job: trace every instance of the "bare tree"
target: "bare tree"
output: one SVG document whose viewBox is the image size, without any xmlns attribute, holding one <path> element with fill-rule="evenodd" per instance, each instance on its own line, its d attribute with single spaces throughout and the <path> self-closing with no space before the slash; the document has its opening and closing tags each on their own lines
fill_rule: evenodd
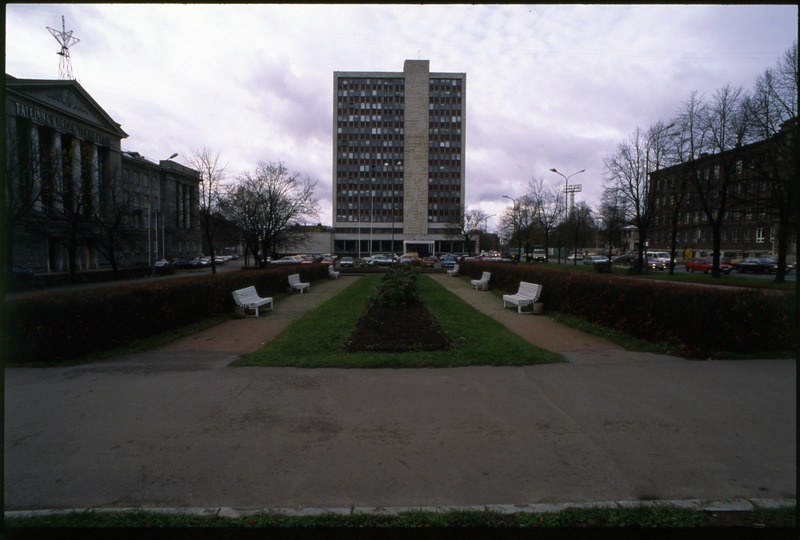
<svg viewBox="0 0 800 540">
<path fill-rule="evenodd" d="M 619 195 L 625 202 L 625 207 L 629 213 L 629 222 L 637 228 L 639 239 L 637 249 L 642 271 L 646 268 L 644 252 L 649 239 L 649 233 L 657 209 L 655 195 L 648 177 L 652 170 L 657 170 L 664 164 L 668 141 L 667 129 L 671 127 L 660 122 L 652 126 L 646 133 L 637 127 L 628 140 L 620 143 L 615 153 L 604 160 L 607 188 L 619 190 Z"/>
<path fill-rule="evenodd" d="M 120 263 L 119 254 L 126 247 L 134 244 L 136 231 L 130 228 L 129 218 L 132 207 L 132 183 L 124 181 L 120 171 L 112 171 L 104 181 L 98 204 L 92 205 L 90 216 L 92 235 L 96 249 L 108 260 L 112 268 L 112 273 L 116 275 Z"/>
<path fill-rule="evenodd" d="M 218 150 L 213 150 L 205 146 L 198 149 L 191 149 L 188 159 L 192 167 L 200 173 L 199 194 L 199 218 L 202 231 L 209 250 L 212 273 L 216 273 L 216 269 L 214 239 L 218 228 L 220 209 L 220 199 L 226 166 L 220 163 L 220 154 Z"/>
<path fill-rule="evenodd" d="M 479 209 L 471 209 L 457 215 L 455 220 L 449 224 L 450 234 L 450 238 L 463 240 L 465 246 L 470 253 L 474 251 L 475 239 L 480 233 L 484 224 L 489 217 L 486 213 Z"/>
<path fill-rule="evenodd" d="M 606 187 L 603 192 L 598 214 L 598 228 L 606 243 L 609 262 L 613 256 L 614 245 L 622 245 L 622 234 L 623 228 L 627 223 L 627 211 L 625 207 L 626 200 L 621 194 L 619 190 L 614 187 L 610 188 Z"/>
<path fill-rule="evenodd" d="M 279 247 L 297 244 L 303 240 L 308 233 L 299 225 L 308 219 L 316 219 L 319 214 L 319 204 L 313 193 L 317 184 L 308 177 L 295 172 L 290 172 L 282 162 L 259 162 L 254 172 L 244 172 L 237 180 L 237 185 L 229 191 L 224 207 L 226 213 L 237 225 L 246 237 L 249 248 L 253 253 L 259 266 L 265 264 L 267 255 L 276 256 Z"/>
<path fill-rule="evenodd" d="M 534 222 L 533 217 L 535 213 L 533 209 L 533 201 L 529 196 L 525 195 L 514 199 L 509 198 L 513 203 L 511 207 L 504 210 L 500 217 L 499 228 L 501 233 L 509 247 L 516 241 L 518 248 L 517 255 L 521 262 L 523 255 L 527 253 L 530 242 L 530 235 L 533 229 Z"/>
<path fill-rule="evenodd" d="M 768 69 L 758 78 L 752 96 L 744 103 L 749 111 L 755 138 L 761 141 L 767 141 L 761 159 L 749 163 L 765 188 L 747 193 L 757 207 L 774 218 L 777 223 L 776 235 L 778 248 L 778 268 L 775 281 L 784 281 L 787 255 L 793 224 L 797 223 L 798 195 L 798 157 L 800 153 L 800 133 L 797 120 L 798 110 L 798 91 L 800 77 L 798 73 L 798 50 L 796 41 L 779 61 L 775 68 Z"/>
<path fill-rule="evenodd" d="M 2 269 L 4 276 L 11 276 L 12 271 L 15 236 L 19 229 L 34 218 L 35 209 L 42 206 L 43 186 L 42 176 L 46 171 L 41 170 L 43 163 L 37 159 L 39 150 L 28 134 L 24 132 L 25 126 L 18 126 L 10 122 L 6 126 L 6 172 L 0 180 L 2 184 L 0 207 L 2 218 L 0 225 L 2 229 L 2 248 L 0 254 L 3 260 Z M 52 156 L 46 156 L 45 166 L 52 160 Z M 9 279 L 4 279 L 3 283 L 8 283 Z"/>
<path fill-rule="evenodd" d="M 749 112 L 745 106 L 744 95 L 741 88 L 728 85 L 715 92 L 714 97 L 703 110 L 704 114 L 700 127 L 704 135 L 705 151 L 715 155 L 713 165 L 709 166 L 702 161 L 693 161 L 694 169 L 690 177 L 700 208 L 711 227 L 713 260 L 712 277 L 720 277 L 719 260 L 721 253 L 722 228 L 727 220 L 727 215 L 735 201 L 732 195 L 735 181 L 737 163 L 742 160 L 742 148 L 749 140 L 751 125 Z"/>
<path fill-rule="evenodd" d="M 559 193 L 560 181 L 558 185 L 545 183 L 544 179 L 540 177 L 539 179 L 531 179 L 529 186 L 530 190 L 528 196 L 531 202 L 531 206 L 533 210 L 533 218 L 539 230 L 542 234 L 545 253 L 549 253 L 550 242 L 553 234 L 558 225 L 559 217 L 561 211 L 559 205 L 560 197 Z"/>
</svg>

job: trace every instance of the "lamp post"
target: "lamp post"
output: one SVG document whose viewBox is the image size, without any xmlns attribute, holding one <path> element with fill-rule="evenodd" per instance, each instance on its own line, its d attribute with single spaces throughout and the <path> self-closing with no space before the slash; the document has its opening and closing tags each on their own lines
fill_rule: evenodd
<svg viewBox="0 0 800 540">
<path fill-rule="evenodd" d="M 555 168 L 551 168 L 550 171 L 557 174 L 565 179 L 565 213 L 568 218 L 567 200 L 569 189 L 569 178 L 578 174 L 585 172 L 585 169 L 578 171 L 567 176 L 561 173 Z M 560 265 L 560 248 L 559 251 L 558 258 L 558 262 Z M 565 257 L 565 263 L 566 261 L 566 255 Z M 559 239 L 561 236 L 559 234 Z"/>
</svg>

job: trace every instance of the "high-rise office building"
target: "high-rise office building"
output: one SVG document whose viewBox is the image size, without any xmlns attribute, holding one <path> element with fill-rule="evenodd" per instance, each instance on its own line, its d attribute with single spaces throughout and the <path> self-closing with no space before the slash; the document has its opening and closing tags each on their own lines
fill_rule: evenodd
<svg viewBox="0 0 800 540">
<path fill-rule="evenodd" d="M 333 208 L 334 248 L 336 252 L 358 255 L 415 251 L 421 254 L 463 251 L 463 242 L 453 237 L 453 226 L 464 212 L 466 73 L 430 73 L 429 60 L 405 60 L 403 72 L 334 72 L 333 155 Z"/>
</svg>

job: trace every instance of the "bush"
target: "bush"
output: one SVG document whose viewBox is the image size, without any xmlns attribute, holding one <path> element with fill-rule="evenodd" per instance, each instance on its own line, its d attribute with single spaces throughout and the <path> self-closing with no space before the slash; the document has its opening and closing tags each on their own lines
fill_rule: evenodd
<svg viewBox="0 0 800 540">
<path fill-rule="evenodd" d="M 378 286 L 374 290 L 372 298 L 375 304 L 386 307 L 394 307 L 420 301 L 419 299 L 416 287 L 418 277 L 416 272 L 410 265 L 404 264 L 394 265 L 386 272 Z"/>
<path fill-rule="evenodd" d="M 263 297 L 283 292 L 287 289 L 287 275 L 300 272 L 302 280 L 311 281 L 327 277 L 327 265 L 309 265 L 298 269 L 278 268 L 197 276 L 141 283 L 130 283 L 79 291 L 49 293 L 6 300 L 4 327 L 6 362 L 12 364 L 72 360 L 97 351 L 107 350 L 228 312 L 232 313 L 235 305 L 231 291 L 253 285 Z"/>
<path fill-rule="evenodd" d="M 739 354 L 792 351 L 797 347 L 797 303 L 794 293 L 770 290 L 698 286 L 645 280 L 635 280 L 611 274 L 575 273 L 533 266 L 517 266 L 469 261 L 461 264 L 461 273 L 476 278 L 484 271 L 492 271 L 491 285 L 510 293 L 516 293 L 520 280 L 543 285 L 541 301 L 550 309 L 605 326 L 647 341 L 670 343 L 682 356 L 707 357 L 715 353 L 728 352 Z"/>
</svg>

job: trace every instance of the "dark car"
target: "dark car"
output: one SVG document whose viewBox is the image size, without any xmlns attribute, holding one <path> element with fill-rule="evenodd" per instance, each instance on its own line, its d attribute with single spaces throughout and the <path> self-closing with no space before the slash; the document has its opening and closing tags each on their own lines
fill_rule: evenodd
<svg viewBox="0 0 800 540">
<path fill-rule="evenodd" d="M 689 272 L 700 272 L 707 273 L 713 269 L 713 258 L 709 257 L 707 258 L 700 258 L 689 260 L 684 263 L 685 269 Z M 729 274 L 732 269 L 732 265 L 720 261 L 719 267 L 721 273 Z"/>
<path fill-rule="evenodd" d="M 778 266 L 777 262 L 774 259 L 761 257 L 756 257 L 752 258 L 746 258 L 738 262 L 732 264 L 732 270 L 742 273 L 748 272 L 761 273 L 772 273 L 777 272 Z"/>
</svg>

